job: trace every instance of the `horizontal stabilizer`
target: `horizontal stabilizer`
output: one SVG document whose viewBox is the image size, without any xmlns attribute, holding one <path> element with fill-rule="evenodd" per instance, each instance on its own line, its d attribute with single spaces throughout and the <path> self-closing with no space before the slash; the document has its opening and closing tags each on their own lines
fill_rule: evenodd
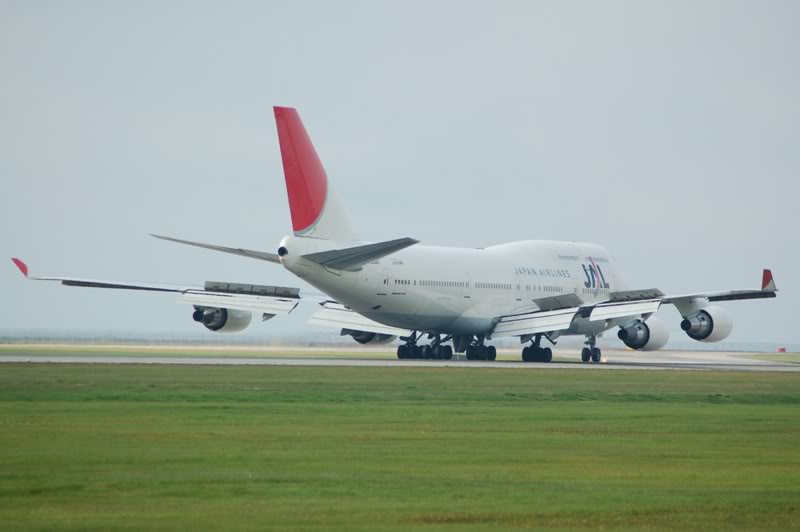
<svg viewBox="0 0 800 532">
<path fill-rule="evenodd" d="M 376 260 L 411 246 L 420 241 L 410 238 L 402 238 L 394 240 L 340 249 L 331 250 L 303 255 L 304 258 L 327 268 L 349 271 L 359 271 L 363 265 Z"/>
<path fill-rule="evenodd" d="M 198 242 L 180 239 L 159 235 L 151 234 L 152 237 L 163 240 L 206 249 L 232 254 L 275 263 L 280 263 L 279 258 L 277 254 L 270 253 L 242 248 L 236 248 L 217 245 Z"/>
</svg>

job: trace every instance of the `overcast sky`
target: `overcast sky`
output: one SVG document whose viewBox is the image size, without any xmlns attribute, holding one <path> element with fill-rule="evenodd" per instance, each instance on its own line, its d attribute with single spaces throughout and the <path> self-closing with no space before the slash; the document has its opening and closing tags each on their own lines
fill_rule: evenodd
<svg viewBox="0 0 800 532">
<path fill-rule="evenodd" d="M 606 245 L 618 259 L 632 285 L 673 292 L 759 287 L 761 267 L 773 267 L 780 294 L 777 300 L 728 303 L 736 322 L 731 340 L 800 343 L 796 314 L 800 172 L 800 3 L 792 1 L 470 2 L 45 2 L 0 0 L 0 251 L 26 259 L 35 274 L 193 284 L 209 280 L 298 285 L 280 266 L 166 243 L 145 236 L 149 232 L 271 251 L 291 228 L 271 105 L 297 106 L 359 236 L 368 239 L 417 238 L 427 244 L 478 246 L 523 239 L 585 240 Z M 0 268 L 1 330 L 171 332 L 198 333 L 189 310 L 169 296 L 60 287 L 49 283 L 24 283 L 10 261 Z M 306 326 L 303 314 L 252 326 L 247 335 L 322 329 Z M 677 312 L 667 307 L 660 312 L 680 336 Z"/>
</svg>

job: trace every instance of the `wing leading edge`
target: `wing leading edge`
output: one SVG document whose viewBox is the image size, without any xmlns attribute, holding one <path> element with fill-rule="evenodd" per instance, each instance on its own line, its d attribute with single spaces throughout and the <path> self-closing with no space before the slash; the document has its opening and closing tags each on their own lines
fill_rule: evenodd
<svg viewBox="0 0 800 532">
<path fill-rule="evenodd" d="M 68 277 L 38 276 L 30 276 L 27 264 L 20 259 L 12 258 L 13 262 L 25 277 L 30 280 L 59 282 L 66 286 L 113 289 L 145 291 L 178 294 L 178 301 L 198 306 L 217 307 L 274 315 L 291 313 L 300 301 L 299 289 L 288 287 L 212 282 L 206 282 L 203 287 L 198 287 L 150 283 L 85 279 Z"/>
</svg>

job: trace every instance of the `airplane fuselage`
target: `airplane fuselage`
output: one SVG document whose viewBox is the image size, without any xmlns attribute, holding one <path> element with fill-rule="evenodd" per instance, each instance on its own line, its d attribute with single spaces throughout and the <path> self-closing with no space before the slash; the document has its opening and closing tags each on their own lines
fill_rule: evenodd
<svg viewBox="0 0 800 532">
<path fill-rule="evenodd" d="M 304 254 L 351 246 L 355 243 L 287 236 L 279 244 L 288 251 L 281 259 L 284 267 L 333 299 L 370 319 L 398 328 L 453 334 L 489 334 L 500 316 L 547 309 L 548 305 L 559 308 L 565 301 L 573 304 L 594 303 L 608 299 L 610 292 L 625 289 L 614 258 L 604 247 L 585 243 L 545 241 L 520 241 L 483 248 L 463 248 L 416 245 L 365 265 L 357 271 L 330 270 L 300 257 Z M 615 324 L 602 322 L 584 323 L 579 320 L 568 334 L 587 334 L 604 330 Z"/>
</svg>

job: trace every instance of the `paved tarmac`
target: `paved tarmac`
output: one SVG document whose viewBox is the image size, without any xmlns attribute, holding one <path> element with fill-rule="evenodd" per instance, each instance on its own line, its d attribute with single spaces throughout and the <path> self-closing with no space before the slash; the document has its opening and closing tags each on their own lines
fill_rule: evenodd
<svg viewBox="0 0 800 532">
<path fill-rule="evenodd" d="M 550 363 L 525 363 L 513 360 L 481 361 L 451 360 L 402 360 L 374 357 L 349 358 L 328 356 L 324 357 L 304 356 L 285 357 L 281 356 L 256 357 L 172 356 L 87 355 L 5 354 L 0 355 L 0 363 L 146 364 L 208 365 L 306 366 L 335 367 L 431 367 L 516 369 L 533 370 L 563 369 L 600 370 L 696 370 L 800 372 L 800 363 L 771 361 L 748 358 L 748 354 L 709 352 L 672 352 L 643 353 L 627 351 L 609 351 L 602 363 L 581 363 L 576 355 L 573 361 L 565 354 L 556 353 L 557 361 Z"/>
</svg>

